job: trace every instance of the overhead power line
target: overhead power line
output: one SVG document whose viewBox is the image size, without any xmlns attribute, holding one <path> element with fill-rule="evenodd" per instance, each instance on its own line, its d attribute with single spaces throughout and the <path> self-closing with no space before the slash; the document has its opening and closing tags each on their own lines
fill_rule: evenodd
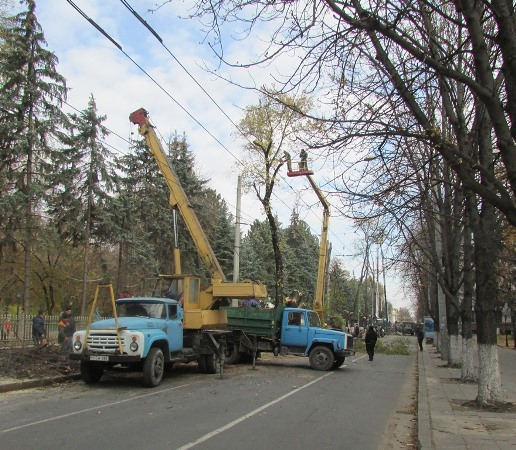
<svg viewBox="0 0 516 450">
<path fill-rule="evenodd" d="M 205 131 L 241 165 L 243 166 L 242 161 L 222 142 L 210 131 L 191 113 L 139 64 L 127 53 L 123 50 L 122 46 L 91 18 L 87 15 L 71 0 L 66 0 L 77 12 L 114 45 L 160 89 L 196 123 Z M 188 70 L 168 48 L 164 43 L 163 40 L 155 30 L 137 13 L 127 1 L 121 0 L 122 3 L 137 19 L 160 43 L 170 55 L 214 104 L 249 143 L 250 141 L 245 135 L 239 127 Z M 291 207 L 280 197 L 274 193 L 272 194 L 289 209 Z M 282 178 L 294 193 L 296 192 L 288 180 L 283 177 Z M 302 200 L 309 211 L 315 214 L 312 210 L 311 206 Z M 342 241 L 330 230 L 331 234 L 342 243 Z M 318 231 L 313 230 L 318 236 Z"/>
</svg>

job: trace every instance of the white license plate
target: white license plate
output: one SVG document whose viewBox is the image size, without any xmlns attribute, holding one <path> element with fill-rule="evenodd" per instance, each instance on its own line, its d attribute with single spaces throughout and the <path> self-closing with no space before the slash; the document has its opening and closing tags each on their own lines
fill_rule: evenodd
<svg viewBox="0 0 516 450">
<path fill-rule="evenodd" d="M 90 361 L 109 361 L 109 357 L 107 356 L 101 356 L 91 355 L 90 357 Z"/>
</svg>

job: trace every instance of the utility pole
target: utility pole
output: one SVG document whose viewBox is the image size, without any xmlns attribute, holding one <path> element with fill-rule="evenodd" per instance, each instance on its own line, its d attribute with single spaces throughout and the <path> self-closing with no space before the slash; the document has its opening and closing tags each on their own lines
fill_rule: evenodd
<svg viewBox="0 0 516 450">
<path fill-rule="evenodd" d="M 381 309 L 382 309 L 380 300 L 379 279 L 379 245 L 377 242 L 376 267 L 376 286 L 375 290 L 376 294 L 375 303 L 376 312 L 375 317 L 379 318 Z"/>
<path fill-rule="evenodd" d="M 385 313 L 385 319 L 386 325 L 389 321 L 388 304 L 386 292 L 386 279 L 385 270 L 384 259 L 383 248 L 384 247 L 380 246 L 382 261 L 383 284 L 384 289 L 384 293 Z"/>
<path fill-rule="evenodd" d="M 234 282 L 238 282 L 239 278 L 239 266 L 240 244 L 240 231 L 241 209 L 241 176 L 238 176 L 237 187 L 236 217 L 235 229 L 234 248 L 234 257 L 233 280 Z"/>
</svg>

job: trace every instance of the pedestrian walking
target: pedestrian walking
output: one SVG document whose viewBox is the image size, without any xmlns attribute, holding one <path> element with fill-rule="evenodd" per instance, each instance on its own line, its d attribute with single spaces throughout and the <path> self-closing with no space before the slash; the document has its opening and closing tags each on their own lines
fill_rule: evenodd
<svg viewBox="0 0 516 450">
<path fill-rule="evenodd" d="M 38 311 L 38 315 L 34 317 L 32 323 L 33 323 L 32 330 L 33 340 L 35 345 L 40 347 L 40 348 L 44 347 L 48 345 L 48 341 L 46 337 L 45 326 L 45 310 L 40 308 Z"/>
<path fill-rule="evenodd" d="M 423 345 L 424 333 L 421 327 L 419 325 L 415 330 L 415 334 L 417 338 L 420 351 L 423 351 Z"/>
<path fill-rule="evenodd" d="M 365 335 L 364 341 L 365 343 L 367 353 L 369 357 L 369 361 L 373 361 L 375 347 L 378 337 L 378 335 L 373 326 L 371 325 L 368 329 Z"/>
</svg>

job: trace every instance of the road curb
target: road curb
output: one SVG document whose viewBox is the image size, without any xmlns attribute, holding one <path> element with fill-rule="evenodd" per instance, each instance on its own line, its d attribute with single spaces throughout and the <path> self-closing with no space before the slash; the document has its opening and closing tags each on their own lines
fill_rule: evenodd
<svg viewBox="0 0 516 450">
<path fill-rule="evenodd" d="M 417 367 L 418 373 L 418 409 L 417 432 L 417 446 L 418 450 L 429 450 L 433 448 L 432 443 L 431 414 L 430 413 L 428 399 L 428 394 L 425 365 L 423 358 L 423 352 L 418 351 Z"/>
<path fill-rule="evenodd" d="M 55 377 L 38 379 L 30 380 L 25 380 L 17 381 L 6 383 L 0 383 L 0 393 L 3 393 L 12 391 L 21 390 L 44 386 L 61 383 L 68 381 L 73 381 L 78 380 L 81 378 L 80 374 L 75 374 L 71 375 L 66 375 Z"/>
</svg>

